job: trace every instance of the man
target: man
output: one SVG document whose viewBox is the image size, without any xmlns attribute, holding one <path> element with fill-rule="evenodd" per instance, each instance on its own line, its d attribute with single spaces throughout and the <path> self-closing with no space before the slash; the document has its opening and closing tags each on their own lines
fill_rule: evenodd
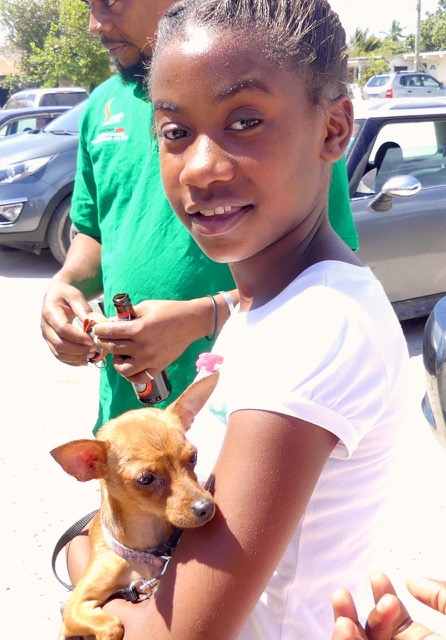
<svg viewBox="0 0 446 640">
<path fill-rule="evenodd" d="M 142 80 L 159 16 L 173 4 L 172 0 L 89 0 L 90 32 L 99 37 L 115 62 L 119 73 L 99 86 L 90 97 L 81 125 L 77 172 L 70 216 L 79 232 L 72 244 L 63 267 L 54 277 L 45 296 L 42 312 L 42 333 L 54 355 L 63 362 L 76 366 L 84 365 L 97 349 L 92 339 L 71 325 L 72 316 L 84 319 L 90 308 L 88 301 L 104 292 L 106 316 L 114 316 L 112 298 L 118 292 L 128 292 L 136 308 L 137 319 L 129 323 L 108 322 L 97 326 L 99 345 L 114 355 L 101 372 L 99 413 L 95 430 L 109 419 L 129 409 L 142 406 L 125 376 L 134 382 L 147 382 L 147 373 L 155 375 L 167 367 L 173 388 L 168 400 L 158 406 L 163 407 L 177 397 L 195 377 L 195 362 L 199 353 L 210 350 L 210 341 L 229 315 L 231 301 L 219 291 L 233 290 L 234 284 L 227 266 L 214 263 L 205 257 L 173 213 L 164 195 L 159 172 L 156 141 L 151 132 L 152 106 L 147 100 Z M 330 202 L 331 220 L 334 228 L 353 249 L 357 249 L 357 238 L 350 211 L 345 165 L 334 165 Z M 233 301 L 237 302 L 237 292 L 232 292 Z"/>
<path fill-rule="evenodd" d="M 413 621 L 404 604 L 398 597 L 391 582 L 385 574 L 377 573 L 371 576 L 371 582 L 375 604 L 367 619 L 364 630 L 359 623 L 356 608 L 350 593 L 344 589 L 337 589 L 333 595 L 333 604 L 335 624 L 332 640 L 446 640 L 443 636 L 436 634 L 420 623 Z M 446 582 L 424 578 L 412 579 L 407 581 L 407 586 L 411 594 L 422 603 L 442 613 L 446 613 Z"/>
</svg>

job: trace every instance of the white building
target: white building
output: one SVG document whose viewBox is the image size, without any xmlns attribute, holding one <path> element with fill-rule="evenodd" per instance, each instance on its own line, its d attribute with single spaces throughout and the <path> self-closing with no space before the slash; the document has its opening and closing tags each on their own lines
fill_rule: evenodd
<svg viewBox="0 0 446 640">
<path fill-rule="evenodd" d="M 419 70 L 428 73 L 446 84 L 446 51 L 435 51 L 433 52 L 427 52 L 419 53 Z M 395 56 L 374 56 L 372 60 L 382 59 L 386 59 L 389 64 L 390 71 L 410 71 L 415 69 L 415 53 L 406 53 Z M 367 57 L 350 57 L 348 61 L 349 81 L 353 86 L 361 82 L 360 81 L 363 69 L 369 64 L 371 59 Z"/>
</svg>

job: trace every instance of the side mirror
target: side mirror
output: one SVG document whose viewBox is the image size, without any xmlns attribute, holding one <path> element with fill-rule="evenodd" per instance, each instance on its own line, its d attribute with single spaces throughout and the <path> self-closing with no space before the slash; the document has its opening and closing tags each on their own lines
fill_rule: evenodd
<svg viewBox="0 0 446 640">
<path fill-rule="evenodd" d="M 429 317 L 425 326 L 423 337 L 423 362 L 426 375 L 427 389 L 422 401 L 422 407 L 423 413 L 434 434 L 442 445 L 446 448 L 446 295 L 436 304 Z"/>
<path fill-rule="evenodd" d="M 392 197 L 403 198 L 411 197 L 419 193 L 422 187 L 420 181 L 410 175 L 402 175 L 392 177 L 385 182 L 381 190 L 372 200 L 368 206 L 372 209 L 379 212 L 388 211 L 392 205 Z"/>
</svg>

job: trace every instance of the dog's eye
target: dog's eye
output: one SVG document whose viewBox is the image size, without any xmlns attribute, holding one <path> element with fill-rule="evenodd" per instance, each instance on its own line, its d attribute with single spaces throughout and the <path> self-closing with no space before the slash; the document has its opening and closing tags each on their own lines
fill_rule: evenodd
<svg viewBox="0 0 446 640">
<path fill-rule="evenodd" d="M 145 473 L 140 476 L 136 479 L 136 483 L 140 486 L 144 487 L 148 486 L 153 483 L 156 478 L 152 473 Z"/>
<path fill-rule="evenodd" d="M 197 462 L 197 451 L 194 451 L 191 455 L 189 461 L 190 464 L 195 466 Z"/>
</svg>

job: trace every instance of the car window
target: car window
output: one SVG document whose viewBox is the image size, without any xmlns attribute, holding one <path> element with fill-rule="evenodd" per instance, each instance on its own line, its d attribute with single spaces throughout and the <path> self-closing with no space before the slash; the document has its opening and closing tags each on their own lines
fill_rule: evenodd
<svg viewBox="0 0 446 640">
<path fill-rule="evenodd" d="M 369 87 L 380 87 L 385 85 L 388 81 L 390 76 L 374 76 L 368 81 L 366 86 Z"/>
<path fill-rule="evenodd" d="M 35 96 L 28 94 L 18 94 L 12 97 L 5 103 L 4 109 L 11 109 L 27 107 L 33 107 L 34 105 L 33 100 Z"/>
<path fill-rule="evenodd" d="M 50 122 L 44 129 L 45 132 L 58 131 L 65 131 L 73 133 L 79 133 L 79 117 L 86 103 L 85 99 L 82 104 L 80 103 L 71 109 L 67 111 Z"/>
<path fill-rule="evenodd" d="M 425 75 L 421 76 L 423 86 L 438 89 L 440 85 L 439 86 L 439 82 L 432 77 L 427 75 Z"/>
<path fill-rule="evenodd" d="M 446 185 L 446 122 L 433 120 L 425 122 L 402 122 L 385 124 L 380 130 L 375 140 L 369 156 L 367 167 L 356 192 L 358 196 L 369 194 L 378 193 L 386 180 L 396 175 L 412 175 L 420 181 L 423 187 Z"/>
<path fill-rule="evenodd" d="M 352 132 L 348 145 L 346 152 L 347 159 L 349 155 L 354 142 L 354 141 L 359 133 L 365 122 L 365 120 L 356 118 L 355 119 L 353 123 Z"/>
<path fill-rule="evenodd" d="M 420 75 L 405 75 L 400 77 L 400 83 L 402 86 L 413 87 L 422 87 L 423 85 Z"/>
<path fill-rule="evenodd" d="M 56 94 L 52 93 L 47 93 L 49 94 L 43 94 L 39 103 L 39 106 L 56 106 L 59 104 L 56 99 Z"/>
<path fill-rule="evenodd" d="M 41 129 L 45 126 L 52 120 L 51 116 L 47 115 L 45 116 L 21 117 L 20 116 L 0 127 L 0 137 L 3 137 L 32 130 Z"/>
<path fill-rule="evenodd" d="M 86 99 L 88 93 L 78 92 L 64 92 L 58 93 L 44 94 L 42 98 L 40 106 L 74 106 Z"/>
</svg>

